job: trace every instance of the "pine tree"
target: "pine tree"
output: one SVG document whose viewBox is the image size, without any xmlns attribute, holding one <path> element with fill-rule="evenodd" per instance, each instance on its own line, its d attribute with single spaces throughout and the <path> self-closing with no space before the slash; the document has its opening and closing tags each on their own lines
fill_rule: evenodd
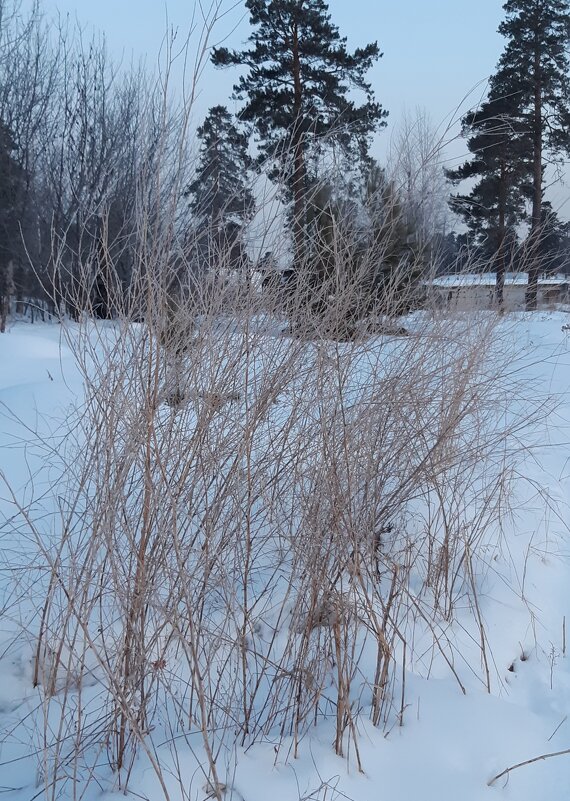
<svg viewBox="0 0 570 801">
<path fill-rule="evenodd" d="M 197 129 L 197 135 L 201 143 L 199 161 L 195 178 L 188 188 L 188 193 L 191 197 L 191 209 L 196 218 L 212 220 L 224 220 L 231 219 L 238 223 L 243 223 L 250 218 L 255 209 L 255 201 L 247 180 L 252 161 L 248 153 L 249 136 L 240 130 L 226 107 L 219 105 L 210 109 L 202 125 Z"/>
<path fill-rule="evenodd" d="M 252 161 L 248 153 L 249 136 L 239 128 L 225 106 L 216 106 L 210 109 L 203 124 L 198 129 L 197 134 L 201 144 L 196 176 L 186 191 L 190 198 L 190 206 L 195 222 L 195 229 L 192 233 L 194 246 L 198 248 L 208 265 L 223 256 L 232 267 L 243 266 L 246 257 L 242 242 L 243 229 L 255 213 L 255 199 L 248 182 Z"/>
<path fill-rule="evenodd" d="M 468 195 L 452 195 L 450 205 L 453 211 L 463 218 L 481 251 L 496 270 L 496 299 L 501 309 L 503 305 L 505 274 L 509 245 L 516 237 L 515 228 L 525 217 L 526 203 L 531 193 L 532 166 L 529 154 L 531 141 L 526 125 L 520 119 L 516 96 L 512 94 L 507 86 L 496 78 L 491 78 L 491 86 L 488 98 L 477 110 L 469 112 L 462 120 L 463 133 L 468 136 L 467 145 L 472 157 L 457 169 L 445 171 L 447 176 L 454 184 L 477 177 L 477 182 Z"/>
<path fill-rule="evenodd" d="M 541 247 L 544 167 L 547 158 L 554 159 L 562 154 L 570 154 L 570 96 L 568 90 L 570 27 L 570 3 L 566 0 L 507 0 L 504 6 L 506 17 L 498 31 L 507 38 L 507 44 L 498 64 L 497 74 L 508 86 L 517 103 L 520 120 L 525 123 L 532 141 L 529 153 L 532 159 L 532 202 L 531 229 L 529 237 L 531 260 L 528 279 L 527 308 L 536 309 Z"/>
<path fill-rule="evenodd" d="M 364 76 L 381 53 L 376 42 L 350 53 L 336 26 L 332 22 L 325 0 L 245 0 L 253 30 L 249 38 L 251 48 L 241 51 L 230 51 L 225 48 L 215 48 L 212 59 L 215 65 L 223 67 L 233 65 L 249 68 L 234 87 L 235 98 L 246 102 L 240 115 L 243 120 L 254 124 L 258 136 L 261 159 L 276 159 L 280 176 L 286 186 L 287 199 L 293 201 L 293 236 L 297 264 L 303 260 L 307 219 L 308 161 L 324 143 L 366 160 L 370 136 L 381 125 L 386 114 L 374 99 L 373 90 Z M 350 94 L 352 89 L 360 90 L 367 98 L 362 105 L 357 105 Z"/>
</svg>

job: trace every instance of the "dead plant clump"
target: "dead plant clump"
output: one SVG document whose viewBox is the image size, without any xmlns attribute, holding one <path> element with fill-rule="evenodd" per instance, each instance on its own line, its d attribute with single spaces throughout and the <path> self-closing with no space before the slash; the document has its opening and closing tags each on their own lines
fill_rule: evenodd
<svg viewBox="0 0 570 801">
<path fill-rule="evenodd" d="M 175 323 L 163 285 L 146 275 L 143 322 L 131 323 L 126 310 L 104 329 L 90 321 L 63 326 L 67 344 L 74 349 L 85 383 L 85 399 L 68 456 L 65 538 L 43 553 L 51 572 L 37 648 L 36 676 L 44 692 L 46 720 L 60 719 L 60 735 L 44 739 L 46 787 L 55 790 L 78 773 L 94 776 L 103 750 L 122 787 L 126 787 L 137 754 L 145 754 L 168 798 L 168 782 L 155 738 L 195 746 L 198 732 L 210 785 L 222 788 L 219 763 L 226 749 L 267 738 L 297 754 L 303 737 L 321 720 L 335 720 L 334 747 L 339 754 L 353 753 L 361 770 L 356 721 L 364 714 L 378 727 L 404 721 L 406 669 L 414 658 L 414 643 L 431 635 L 434 656 L 447 662 L 463 688 L 442 630 L 454 621 L 456 603 L 471 604 L 473 636 L 480 636 L 484 685 L 492 681 L 477 593 L 480 547 L 492 541 L 506 502 L 513 430 L 504 425 L 507 359 L 494 315 L 449 319 L 421 309 L 391 327 L 344 343 L 319 334 L 319 322 L 303 297 L 296 298 L 295 320 L 309 313 L 312 337 L 284 335 L 266 294 L 247 284 L 238 295 L 234 308 L 216 298 L 208 308 L 197 282 L 179 290 Z M 74 731 L 72 750 L 62 732 Z M 80 712 L 86 702 L 93 710 L 87 717 Z"/>
</svg>

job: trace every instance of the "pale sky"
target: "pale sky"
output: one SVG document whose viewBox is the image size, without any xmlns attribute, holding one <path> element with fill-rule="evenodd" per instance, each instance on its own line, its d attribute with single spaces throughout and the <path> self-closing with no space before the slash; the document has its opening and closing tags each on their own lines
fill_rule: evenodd
<svg viewBox="0 0 570 801">
<path fill-rule="evenodd" d="M 505 41 L 496 32 L 503 15 L 503 0 L 328 0 L 332 18 L 352 48 L 377 40 L 384 54 L 370 74 L 377 98 L 389 112 L 388 127 L 379 135 L 373 154 L 382 161 L 388 152 L 390 139 L 405 113 L 413 115 L 418 108 L 426 110 L 434 127 L 438 127 L 447 141 L 458 135 L 458 125 L 445 135 L 447 124 L 476 103 L 485 94 L 487 78 L 493 73 Z M 168 22 L 180 31 L 181 40 L 191 24 L 194 0 L 40 0 L 47 14 L 70 14 L 88 27 L 92 26 L 105 33 L 111 54 L 127 60 L 145 58 L 149 65 L 155 65 Z M 210 106 L 221 103 L 236 111 L 229 98 L 235 77 L 233 70 L 217 70 L 209 66 L 200 80 L 201 92 L 195 114 L 199 120 Z M 226 38 L 228 46 L 239 48 L 247 39 L 249 28 L 244 0 L 222 0 L 227 13 L 214 30 L 213 44 Z M 446 150 L 449 158 L 456 160 L 466 154 L 465 143 L 454 139 Z M 568 196 L 568 188 L 556 190 L 556 205 L 564 204 Z M 207 8 L 212 0 L 201 0 Z"/>
<path fill-rule="evenodd" d="M 411 112 L 417 107 L 427 108 L 434 123 L 442 122 L 453 113 L 467 94 L 474 103 L 484 89 L 484 82 L 493 71 L 502 48 L 502 38 L 495 32 L 502 17 L 502 0 L 328 0 L 332 17 L 352 48 L 377 40 L 384 55 L 370 74 L 378 99 L 390 113 L 388 129 L 381 136 L 386 140 L 406 108 Z M 149 64 L 155 64 L 168 19 L 183 35 L 191 23 L 193 0 L 40 0 L 48 15 L 58 11 L 77 17 L 80 22 L 105 32 L 112 55 L 146 57 Z M 229 11 L 214 31 L 221 37 L 230 35 L 229 45 L 237 47 L 246 40 L 249 28 L 244 3 L 228 0 L 224 7 Z M 232 70 L 222 72 L 213 68 L 202 78 L 202 92 L 206 106 L 227 102 L 233 81 Z M 202 0 L 206 7 L 210 0 Z"/>
</svg>

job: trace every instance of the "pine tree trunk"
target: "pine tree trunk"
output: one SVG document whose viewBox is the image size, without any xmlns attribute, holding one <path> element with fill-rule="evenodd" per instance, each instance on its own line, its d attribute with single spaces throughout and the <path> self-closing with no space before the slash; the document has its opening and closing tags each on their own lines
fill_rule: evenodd
<svg viewBox="0 0 570 801">
<path fill-rule="evenodd" d="M 529 236 L 529 245 L 527 257 L 530 261 L 528 273 L 528 284 L 526 294 L 526 310 L 533 310 L 537 309 L 538 293 L 538 282 L 540 267 L 540 249 L 541 227 L 542 195 L 542 129 L 543 125 L 542 116 L 542 88 L 540 70 L 541 43 L 537 41 L 535 45 L 534 72 L 534 102 L 533 125 L 533 192 L 531 230 Z"/>
<path fill-rule="evenodd" d="M 302 135 L 294 132 L 293 140 L 294 162 L 294 169 L 292 183 L 294 208 L 293 209 L 293 228 L 294 250 L 294 259 L 296 268 L 300 269 L 304 262 L 305 256 L 305 239 L 306 177 L 302 139 Z"/>
<path fill-rule="evenodd" d="M 504 311 L 504 289 L 506 268 L 505 259 L 506 217 L 506 197 L 507 193 L 506 180 L 506 172 L 504 163 L 501 163 L 501 170 L 499 188 L 499 228 L 498 247 L 496 257 L 496 281 L 495 296 L 499 311 L 502 315 Z"/>
<path fill-rule="evenodd" d="M 291 138 L 291 144 L 293 151 L 293 166 L 292 187 L 294 208 L 293 209 L 293 232 L 295 255 L 295 265 L 297 270 L 303 265 L 305 254 L 305 222 L 306 196 L 306 171 L 304 155 L 302 103 L 303 99 L 303 90 L 301 76 L 301 67 L 299 47 L 298 26 L 294 24 L 292 42 L 295 120 Z"/>
</svg>

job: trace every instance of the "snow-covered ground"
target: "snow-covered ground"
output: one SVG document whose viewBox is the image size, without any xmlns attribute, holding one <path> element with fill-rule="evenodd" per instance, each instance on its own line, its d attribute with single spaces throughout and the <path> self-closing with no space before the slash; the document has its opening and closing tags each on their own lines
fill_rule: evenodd
<svg viewBox="0 0 570 801">
<path fill-rule="evenodd" d="M 526 449 L 520 452 L 512 485 L 511 511 L 502 519 L 501 537 L 482 560 L 487 569 L 477 576 L 479 616 L 484 626 L 490 693 L 482 680 L 481 648 L 470 629 L 449 625 L 454 663 L 429 655 L 423 659 L 418 645 L 405 670 L 405 706 L 401 722 L 396 715 L 387 728 L 373 728 L 365 708 L 357 721 L 358 743 L 363 772 L 359 772 L 353 750 L 344 758 L 334 755 L 334 721 L 323 720 L 302 739 L 296 760 L 285 738 L 278 749 L 270 737 L 251 746 L 219 752 L 218 770 L 225 797 L 247 801 L 339 801 L 346 798 L 355 801 L 473 801 L 500 799 L 564 801 L 570 794 L 570 752 L 513 769 L 490 785 L 492 778 L 518 763 L 570 749 L 570 346 L 569 315 L 558 312 L 522 314 L 504 324 L 518 351 L 517 372 L 525 381 L 529 409 L 546 409 L 521 435 Z M 57 503 L 49 492 L 63 470 L 61 437 L 72 427 L 82 396 L 82 378 L 58 325 L 14 325 L 0 339 L 0 506 L 0 798 L 21 801 L 51 797 L 44 794 L 42 745 L 57 736 L 73 738 L 73 732 L 57 732 L 50 716 L 40 729 L 43 687 L 33 687 L 34 649 L 41 613 L 33 604 L 33 584 L 42 572 L 41 555 L 25 519 L 16 516 L 12 491 L 23 505 L 33 500 L 35 515 Z M 153 754 L 173 777 L 166 785 L 172 801 L 209 797 L 200 764 L 205 760 L 199 735 L 164 744 L 161 731 Z M 112 789 L 112 772 L 104 770 L 89 784 L 84 773 L 65 785 L 59 797 L 114 800 L 125 797 Z M 165 796 L 146 758 L 134 762 L 129 787 L 133 797 L 157 801 Z M 87 710 L 96 695 L 96 686 L 86 690 L 81 700 Z M 106 762 L 103 744 L 100 763 Z M 400 677 L 394 691 L 401 693 Z"/>
</svg>

